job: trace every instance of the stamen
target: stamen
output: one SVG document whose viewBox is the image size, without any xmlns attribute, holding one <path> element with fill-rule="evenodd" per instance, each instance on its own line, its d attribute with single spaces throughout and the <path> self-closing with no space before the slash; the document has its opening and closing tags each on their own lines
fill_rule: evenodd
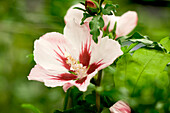
<svg viewBox="0 0 170 113">
<path fill-rule="evenodd" d="M 74 71 L 74 72 L 78 77 L 80 79 L 87 76 L 87 70 L 88 70 L 86 66 L 84 66 L 74 59 L 70 54 L 66 52 L 65 55 L 66 59 L 67 57 L 66 63 L 70 65 L 71 66 L 70 70 Z"/>
</svg>

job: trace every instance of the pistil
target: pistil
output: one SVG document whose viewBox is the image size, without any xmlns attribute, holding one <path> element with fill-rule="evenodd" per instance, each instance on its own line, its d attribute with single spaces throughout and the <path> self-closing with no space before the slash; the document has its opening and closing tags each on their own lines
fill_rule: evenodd
<svg viewBox="0 0 170 113">
<path fill-rule="evenodd" d="M 70 70 L 74 72 L 78 77 L 78 79 L 80 79 L 87 76 L 87 70 L 88 70 L 86 66 L 84 66 L 74 59 L 69 53 L 65 53 L 65 56 L 67 59 L 66 63 L 70 65 L 71 66 Z"/>
</svg>

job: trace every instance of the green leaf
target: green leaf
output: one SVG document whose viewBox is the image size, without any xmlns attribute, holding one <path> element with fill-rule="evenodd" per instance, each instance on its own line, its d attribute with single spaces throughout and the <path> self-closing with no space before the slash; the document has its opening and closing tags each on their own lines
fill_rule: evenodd
<svg viewBox="0 0 170 113">
<path fill-rule="evenodd" d="M 102 112 L 100 113 L 110 113 L 110 112 L 109 108 L 104 108 Z"/>
<path fill-rule="evenodd" d="M 83 2 L 81 2 L 79 3 L 85 6 L 85 3 Z"/>
<path fill-rule="evenodd" d="M 142 43 L 146 45 L 152 45 L 153 43 L 154 42 L 147 39 L 128 39 L 132 42 L 138 42 Z"/>
<path fill-rule="evenodd" d="M 153 84 L 157 84 L 156 80 L 157 80 L 158 77 L 160 81 L 162 77 L 163 82 L 167 82 L 163 84 L 165 84 L 165 87 L 168 83 L 168 79 L 164 80 L 163 78 L 167 78 L 168 75 L 164 73 L 165 66 L 170 62 L 170 55 L 168 54 L 166 54 L 160 51 L 154 50 L 143 49 L 145 48 L 142 49 L 139 49 L 135 51 L 135 52 L 132 57 L 130 54 L 128 54 L 124 55 L 117 63 L 116 71 L 115 76 L 115 85 L 116 87 L 120 87 L 124 86 L 125 87 L 129 90 L 131 94 L 133 93 L 142 87 L 147 86 L 153 86 Z M 159 81 L 158 85 L 160 83 Z"/>
<path fill-rule="evenodd" d="M 73 9 L 76 9 L 86 12 L 86 10 L 82 8 L 78 7 L 74 7 Z"/>
<path fill-rule="evenodd" d="M 157 42 L 153 42 L 153 44 L 146 46 L 149 48 L 150 48 L 158 50 L 163 51 L 166 53 L 166 51 L 164 47 L 159 43 Z"/>
<path fill-rule="evenodd" d="M 30 54 L 25 57 L 29 59 L 29 63 L 34 63 L 34 55 L 32 54 Z"/>
<path fill-rule="evenodd" d="M 159 50 L 166 52 L 165 48 L 160 44 L 160 43 L 149 40 L 149 37 L 141 35 L 140 33 L 136 32 L 132 35 L 130 36 L 123 36 L 116 39 L 117 40 L 118 40 L 120 44 L 123 44 L 124 42 L 131 41 L 133 43 L 140 43 L 144 44 L 146 48 L 149 48 Z"/>
<path fill-rule="evenodd" d="M 97 111 L 96 106 L 94 105 L 88 104 L 84 102 L 84 104 L 80 105 L 76 105 L 76 106 L 70 109 L 66 110 L 62 112 L 62 111 L 57 110 L 53 113 L 96 113 Z"/>
<path fill-rule="evenodd" d="M 72 87 L 70 94 L 71 99 L 75 101 L 72 101 L 72 106 L 76 106 L 79 102 L 80 101 L 82 101 L 83 92 L 79 91 L 77 87 Z"/>
<path fill-rule="evenodd" d="M 104 0 L 100 0 L 100 3 L 99 4 L 101 8 L 103 1 L 104 3 Z"/>
<path fill-rule="evenodd" d="M 137 32 L 135 32 L 131 37 L 130 35 L 129 39 L 148 39 L 148 37 L 146 36 L 144 36 Z"/>
<path fill-rule="evenodd" d="M 146 36 L 142 36 L 140 33 L 136 32 L 135 33 L 127 39 L 129 39 L 129 41 L 134 42 L 138 42 L 142 43 L 146 45 L 150 45 L 153 44 L 153 41 L 149 40 L 150 39 Z"/>
<path fill-rule="evenodd" d="M 40 111 L 40 110 L 31 104 L 22 104 L 21 107 L 26 108 L 31 110 L 35 113 L 43 113 L 41 112 Z"/>
<path fill-rule="evenodd" d="M 166 86 L 167 87 L 168 86 L 170 81 L 167 80 L 169 80 L 168 73 L 167 71 L 165 71 L 161 72 L 158 76 L 155 77 L 156 86 L 160 88 L 162 88 Z"/>
<path fill-rule="evenodd" d="M 55 112 L 53 113 L 63 113 L 63 112 L 59 110 L 55 110 Z"/>
<path fill-rule="evenodd" d="M 115 14 L 116 11 L 116 8 L 117 6 L 113 4 L 106 4 L 104 8 L 102 9 L 102 13 L 105 15 L 113 15 L 112 10 Z"/>
<path fill-rule="evenodd" d="M 149 41 L 149 37 L 141 35 L 140 33 L 136 32 L 130 36 L 125 36 L 119 37 L 115 40 L 120 40 L 121 42 L 126 41 L 130 39 L 148 39 Z"/>
<path fill-rule="evenodd" d="M 129 41 L 129 39 L 148 39 L 148 37 L 144 36 L 143 36 L 137 32 L 136 31 L 133 35 L 129 36 L 122 36 L 117 38 L 116 40 L 117 40 L 121 43 L 126 42 L 124 41 Z M 134 40 L 134 42 L 135 42 L 135 41 Z M 136 40 L 136 42 L 137 42 L 137 41 Z"/>
<path fill-rule="evenodd" d="M 96 16 L 95 15 L 91 21 L 90 20 L 89 26 L 91 30 L 90 33 L 91 34 L 94 36 L 92 37 L 95 42 L 97 43 L 98 41 L 98 37 L 100 34 L 100 29 L 104 27 L 104 22 L 103 18 L 99 15 Z"/>
<path fill-rule="evenodd" d="M 125 55 L 127 53 L 130 52 L 130 50 L 134 48 L 134 47 L 140 43 L 136 42 L 134 43 L 132 43 L 128 48 L 126 45 L 123 51 Z"/>
<path fill-rule="evenodd" d="M 96 95 L 94 93 L 87 95 L 85 98 L 86 102 L 88 102 L 90 104 L 95 104 L 96 102 Z"/>
<path fill-rule="evenodd" d="M 164 38 L 160 41 L 160 45 L 161 43 L 163 47 L 169 52 L 170 52 L 170 38 L 168 37 Z"/>
<path fill-rule="evenodd" d="M 87 13 L 83 13 L 83 19 L 82 17 L 80 25 L 84 24 L 84 22 L 86 19 L 87 18 L 91 16 L 91 15 Z"/>
</svg>

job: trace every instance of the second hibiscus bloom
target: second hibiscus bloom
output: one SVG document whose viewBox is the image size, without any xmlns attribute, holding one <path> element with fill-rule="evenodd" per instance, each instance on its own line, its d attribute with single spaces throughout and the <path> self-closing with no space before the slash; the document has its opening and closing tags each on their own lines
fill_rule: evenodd
<svg viewBox="0 0 170 113">
<path fill-rule="evenodd" d="M 99 40 L 98 44 L 97 44 L 93 41 L 88 28 L 85 24 L 81 25 L 73 19 L 74 20 L 68 21 L 64 29 L 64 35 L 54 32 L 43 35 L 40 39 L 35 41 L 34 48 L 34 59 L 36 63 L 35 67 L 31 70 L 30 74 L 28 77 L 29 80 L 35 80 L 43 82 L 46 86 L 51 87 L 62 86 L 65 91 L 72 86 L 76 86 L 81 91 L 86 91 L 87 87 L 90 83 L 91 78 L 95 76 L 98 71 L 108 66 L 113 63 L 114 60 L 118 57 L 123 54 L 123 53 L 120 48 L 121 48 L 118 42 L 110 39 L 107 37 L 102 38 L 100 35 Z"/>
<path fill-rule="evenodd" d="M 109 31 L 112 31 L 114 27 L 116 22 L 117 22 L 116 29 L 116 38 L 127 35 L 136 27 L 138 21 L 138 17 L 136 12 L 134 11 L 129 11 L 120 16 L 115 16 L 114 14 L 112 15 L 103 15 L 103 17 L 105 25 L 103 30 L 106 30 L 107 26 L 109 23 L 110 21 Z M 71 19 L 76 19 L 80 24 L 81 22 L 82 17 L 83 19 L 83 11 L 75 9 L 73 8 L 75 7 L 79 7 L 83 9 L 84 9 L 86 8 L 82 5 L 80 4 L 76 4 L 78 5 L 75 5 L 70 8 L 69 9 L 66 14 L 64 18 L 66 23 L 67 23 L 67 21 Z M 90 17 L 86 19 L 85 22 L 89 23 L 91 21 L 92 17 Z M 94 7 L 93 5 L 95 5 L 94 3 L 89 0 L 89 6 Z"/>
</svg>

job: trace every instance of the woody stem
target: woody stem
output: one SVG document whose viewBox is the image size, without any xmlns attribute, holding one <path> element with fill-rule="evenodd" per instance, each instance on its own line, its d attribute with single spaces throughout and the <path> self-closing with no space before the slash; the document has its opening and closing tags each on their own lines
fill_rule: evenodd
<svg viewBox="0 0 170 113">
<path fill-rule="evenodd" d="M 96 106 L 99 113 L 100 111 L 100 95 L 97 91 L 96 93 Z M 102 71 L 101 69 L 98 73 L 98 77 L 96 81 L 96 87 L 99 87 L 100 85 L 101 80 L 102 76 Z"/>
<path fill-rule="evenodd" d="M 68 89 L 66 93 L 64 102 L 64 106 L 63 110 L 66 110 L 69 102 L 69 98 L 70 92 L 71 89 Z"/>
</svg>

